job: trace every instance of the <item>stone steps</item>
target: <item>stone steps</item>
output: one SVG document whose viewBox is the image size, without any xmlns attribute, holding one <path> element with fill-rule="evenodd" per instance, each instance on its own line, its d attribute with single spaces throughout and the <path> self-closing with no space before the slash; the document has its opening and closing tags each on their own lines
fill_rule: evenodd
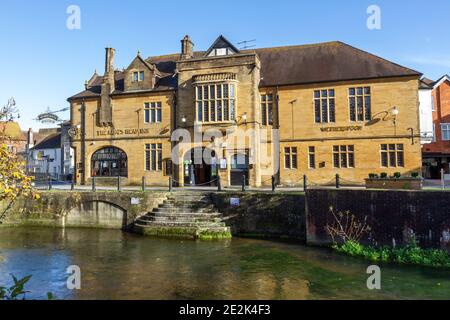
<svg viewBox="0 0 450 320">
<path fill-rule="evenodd" d="M 210 194 L 185 193 L 168 196 L 161 204 L 150 212 L 143 216 L 138 218 L 135 222 L 134 228 L 136 232 L 146 235 L 161 236 L 211 239 L 226 238 L 231 238 L 230 228 L 223 222 L 222 214 L 218 212 L 212 203 Z"/>
</svg>

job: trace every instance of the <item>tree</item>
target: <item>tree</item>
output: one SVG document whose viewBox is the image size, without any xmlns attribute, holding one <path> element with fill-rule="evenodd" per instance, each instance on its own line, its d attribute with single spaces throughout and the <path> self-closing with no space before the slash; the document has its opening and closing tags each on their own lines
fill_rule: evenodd
<svg viewBox="0 0 450 320">
<path fill-rule="evenodd" d="M 3 208 L 0 212 L 0 224 L 19 196 L 32 197 L 39 200 L 39 196 L 32 186 L 32 177 L 27 176 L 25 169 L 25 163 L 19 159 L 17 155 L 8 147 L 8 143 L 13 139 L 8 134 L 6 130 L 6 125 L 3 125 L 0 131 L 0 202 L 3 206 Z M 3 124 L 13 121 L 19 117 L 15 101 L 12 97 L 0 110 L 0 122 Z"/>
</svg>

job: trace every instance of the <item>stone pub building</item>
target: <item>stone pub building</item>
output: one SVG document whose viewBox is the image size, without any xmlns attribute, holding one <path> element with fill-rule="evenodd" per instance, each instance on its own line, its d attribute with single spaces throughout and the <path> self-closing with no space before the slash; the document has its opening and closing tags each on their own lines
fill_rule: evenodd
<svg viewBox="0 0 450 320">
<path fill-rule="evenodd" d="M 114 68 L 115 49 L 107 47 L 104 75 L 95 74 L 85 84 L 85 90 L 69 98 L 71 108 L 72 144 L 75 150 L 76 165 L 75 176 L 77 184 L 86 184 L 94 176 L 105 182 L 121 175 L 125 184 L 138 185 L 144 176 L 148 185 L 167 185 L 170 175 L 178 185 L 214 185 L 219 175 L 223 186 L 240 184 L 243 175 L 251 186 L 269 185 L 273 174 L 282 186 L 301 185 L 304 173 L 312 183 L 327 184 L 339 173 L 344 181 L 362 183 L 369 173 L 395 173 L 409 174 L 421 171 L 421 157 L 418 92 L 420 73 L 340 42 L 244 50 L 240 50 L 224 37 L 220 35 L 206 51 L 195 51 L 193 41 L 187 36 L 181 40 L 180 53 L 144 58 L 139 53 L 125 70 L 119 71 Z M 233 143 L 237 139 L 246 143 Z"/>
</svg>

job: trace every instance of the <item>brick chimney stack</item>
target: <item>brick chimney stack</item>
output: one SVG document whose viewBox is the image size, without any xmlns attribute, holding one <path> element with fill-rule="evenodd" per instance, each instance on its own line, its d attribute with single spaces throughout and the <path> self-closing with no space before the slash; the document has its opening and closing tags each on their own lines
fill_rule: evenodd
<svg viewBox="0 0 450 320">
<path fill-rule="evenodd" d="M 101 105 L 98 114 L 98 119 L 99 125 L 104 126 L 108 126 L 112 125 L 112 104 L 110 94 L 114 91 L 115 87 L 115 74 L 114 65 L 115 49 L 111 48 L 106 48 L 105 67 L 105 72 L 101 88 Z"/>
<path fill-rule="evenodd" d="M 194 54 L 194 43 L 193 43 L 188 35 L 186 35 L 181 41 L 182 46 L 181 49 L 181 58 L 182 60 L 186 59 L 190 59 L 193 58 Z"/>
</svg>

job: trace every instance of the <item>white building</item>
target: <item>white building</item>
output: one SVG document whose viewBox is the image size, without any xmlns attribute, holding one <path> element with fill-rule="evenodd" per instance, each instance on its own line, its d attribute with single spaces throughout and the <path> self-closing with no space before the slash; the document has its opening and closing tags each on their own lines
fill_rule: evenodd
<svg viewBox="0 0 450 320">
<path fill-rule="evenodd" d="M 434 138 L 433 112 L 434 108 L 434 103 L 432 94 L 434 82 L 432 80 L 425 78 L 420 79 L 419 94 L 419 100 L 420 108 L 419 106 L 420 118 L 420 136 L 421 144 L 427 144 L 433 142 Z"/>
<path fill-rule="evenodd" d="M 62 140 L 62 134 L 61 131 L 49 135 L 34 146 L 29 148 L 27 165 L 28 167 L 28 172 L 33 175 L 38 179 L 44 179 L 49 176 L 57 180 L 64 180 L 68 178 L 73 174 L 74 162 L 74 157 L 73 150 L 67 142 Z"/>
</svg>

